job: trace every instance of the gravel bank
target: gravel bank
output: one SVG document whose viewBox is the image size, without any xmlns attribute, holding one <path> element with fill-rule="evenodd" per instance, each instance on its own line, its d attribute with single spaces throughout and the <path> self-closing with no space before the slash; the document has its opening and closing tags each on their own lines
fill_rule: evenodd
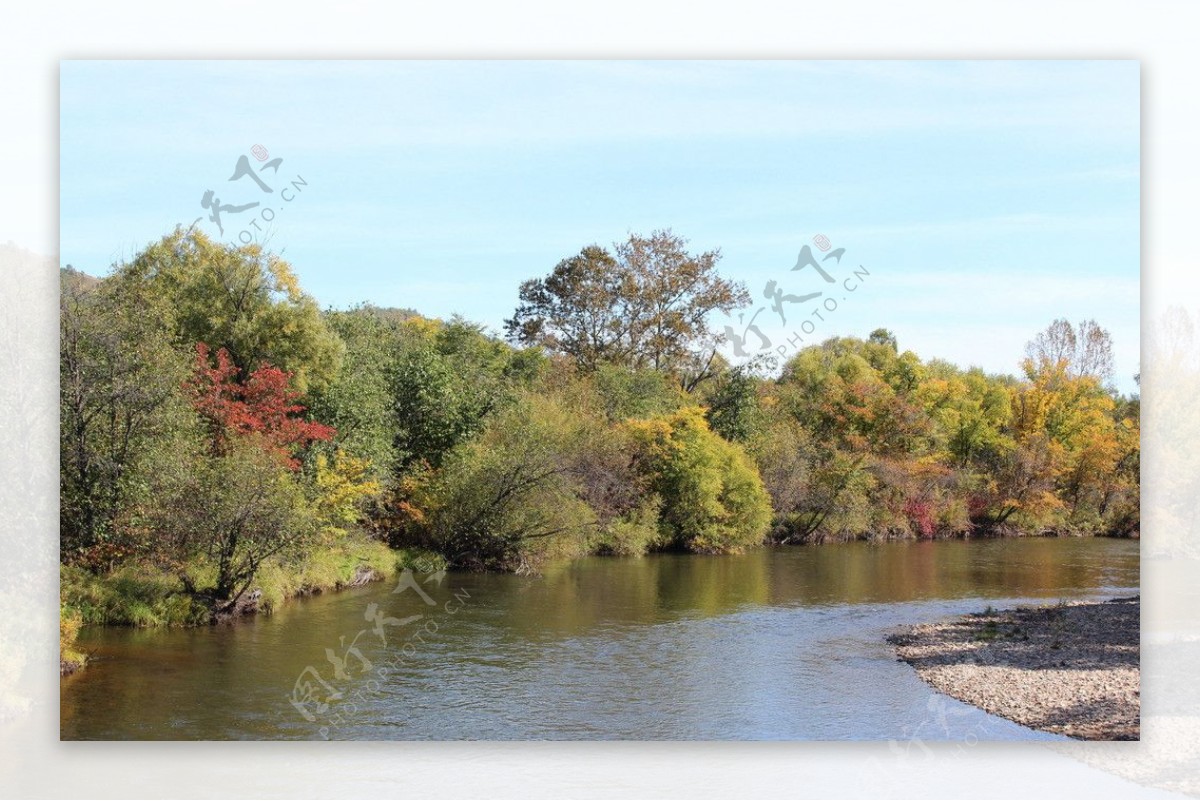
<svg viewBox="0 0 1200 801">
<path fill-rule="evenodd" d="M 1082 602 L 968 615 L 940 622 L 913 626 L 888 638 L 900 658 L 913 666 L 922 679 L 943 693 L 1025 726 L 1085 740 L 1139 740 L 1140 698 L 1139 641 L 1140 596 L 1099 603 Z"/>
</svg>

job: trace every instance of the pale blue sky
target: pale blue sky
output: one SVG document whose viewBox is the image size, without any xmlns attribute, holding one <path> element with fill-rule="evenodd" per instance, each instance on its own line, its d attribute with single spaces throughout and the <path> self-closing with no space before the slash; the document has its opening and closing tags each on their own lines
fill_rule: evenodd
<svg viewBox="0 0 1200 801">
<path fill-rule="evenodd" d="M 1130 392 L 1139 366 L 1139 66 L 1129 62 L 67 62 L 61 65 L 61 260 L 98 275 L 175 226 L 203 216 L 203 230 L 218 234 L 199 201 L 211 188 L 224 204 L 262 203 L 256 210 L 224 214 L 225 239 L 234 239 L 264 207 L 276 212 L 268 243 L 292 263 L 304 286 L 324 306 L 344 307 L 365 300 L 443 317 L 457 312 L 497 330 L 515 306 L 519 281 L 544 273 L 582 247 L 668 226 L 699 250 L 722 248 L 721 272 L 746 283 L 759 306 L 767 280 L 797 295 L 824 288 L 814 271 L 790 272 L 800 248 L 822 233 L 847 254 L 833 273 L 840 279 L 861 263 L 871 276 L 815 328 L 812 341 L 889 326 L 906 349 L 994 371 L 1016 372 L 1024 342 L 1056 317 L 1094 318 L 1114 334 L 1118 387 Z M 247 178 L 229 182 L 240 155 L 257 170 L 255 143 L 283 162 L 260 176 L 277 191 L 265 195 Z M 757 319 L 776 345 L 809 314 L 810 306 L 791 306 L 786 328 L 769 310 Z M 282 203 L 279 190 L 298 176 L 307 184 Z"/>
</svg>

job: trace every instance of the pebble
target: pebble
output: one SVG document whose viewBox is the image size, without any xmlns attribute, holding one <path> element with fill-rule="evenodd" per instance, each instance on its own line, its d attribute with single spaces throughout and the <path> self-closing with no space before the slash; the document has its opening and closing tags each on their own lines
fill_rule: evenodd
<svg viewBox="0 0 1200 801">
<path fill-rule="evenodd" d="M 889 638 L 900 659 L 910 664 L 925 681 L 943 693 L 1029 727 L 1086 740 L 1138 740 L 1140 731 L 1140 596 L 1101 602 L 1078 602 L 962 616 L 939 622 L 913 626 Z"/>
</svg>

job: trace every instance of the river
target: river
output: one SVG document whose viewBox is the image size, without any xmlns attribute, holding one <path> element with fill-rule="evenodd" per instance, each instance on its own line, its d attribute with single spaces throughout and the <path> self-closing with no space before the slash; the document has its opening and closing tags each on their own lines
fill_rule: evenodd
<svg viewBox="0 0 1200 801">
<path fill-rule="evenodd" d="M 87 669 L 61 682 L 62 739 L 613 739 L 719 740 L 884 739 L 908 750 L 930 740 L 1053 739 L 935 693 L 894 657 L 883 637 L 902 624 L 1023 603 L 1134 594 L 1139 588 L 1138 541 L 1101 539 L 1000 539 L 965 541 L 867 543 L 758 549 L 741 556 L 656 555 L 640 559 L 590 558 L 553 566 L 540 576 L 447 573 L 396 593 L 396 581 L 286 603 L 278 612 L 219 627 L 183 630 L 84 628 L 79 645 L 93 656 Z M 292 693 L 299 680 L 317 691 L 315 699 Z M 344 662 L 340 680 L 326 654 Z M 321 710 L 331 690 L 343 694 Z"/>
</svg>

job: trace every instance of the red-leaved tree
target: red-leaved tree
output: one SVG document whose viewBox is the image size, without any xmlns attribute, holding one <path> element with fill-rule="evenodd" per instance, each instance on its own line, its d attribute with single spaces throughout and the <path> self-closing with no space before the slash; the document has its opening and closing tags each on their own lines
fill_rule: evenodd
<svg viewBox="0 0 1200 801">
<path fill-rule="evenodd" d="M 224 348 L 217 351 L 215 366 L 210 358 L 210 349 L 206 344 L 198 342 L 195 374 L 186 384 L 193 397 L 195 407 L 209 425 L 213 453 L 219 455 L 225 452 L 228 443 L 232 437 L 257 435 L 267 450 L 280 455 L 292 470 L 299 469 L 300 463 L 295 455 L 316 441 L 329 441 L 336 433 L 335 428 L 301 417 L 304 407 L 295 402 L 300 395 L 289 387 L 291 374 L 266 364 L 253 372 L 244 383 L 237 380 L 240 370 L 232 361 Z"/>
</svg>

